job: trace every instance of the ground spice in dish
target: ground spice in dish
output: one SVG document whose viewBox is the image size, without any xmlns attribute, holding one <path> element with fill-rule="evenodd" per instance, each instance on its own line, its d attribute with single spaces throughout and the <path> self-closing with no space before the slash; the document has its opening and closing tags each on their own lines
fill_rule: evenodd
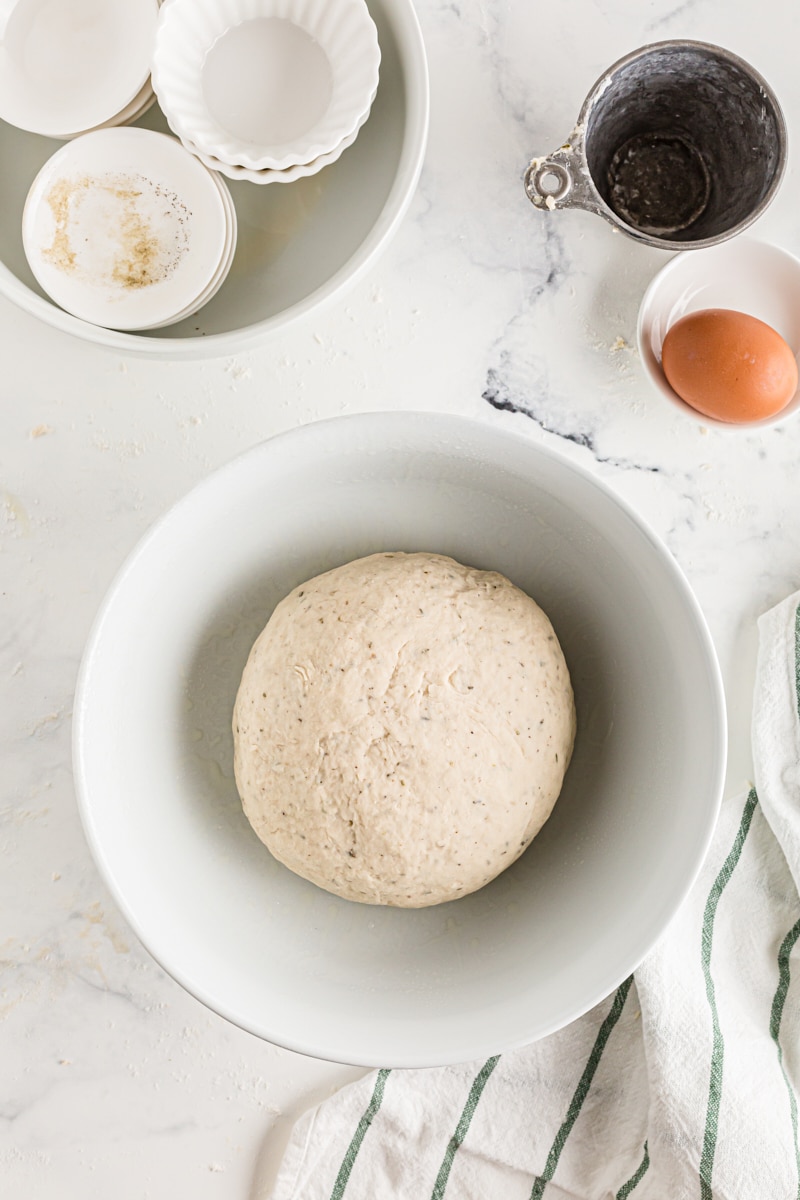
<svg viewBox="0 0 800 1200">
<path fill-rule="evenodd" d="M 84 176 L 77 179 L 59 179 L 45 196 L 54 220 L 54 231 L 51 245 L 43 250 L 43 256 L 61 271 L 84 281 L 128 291 L 149 287 L 164 281 L 174 273 L 189 245 L 191 212 L 176 194 L 142 176 L 109 175 L 101 177 Z"/>
<path fill-rule="evenodd" d="M 78 190 L 89 187 L 89 179 L 84 179 L 75 183 L 68 180 L 60 180 L 51 188 L 46 197 L 46 201 L 51 210 L 55 224 L 55 229 L 52 245 L 43 251 L 43 256 L 51 261 L 58 268 L 65 271 L 73 270 L 76 263 L 76 256 L 70 244 L 68 227 L 71 198 Z"/>
<path fill-rule="evenodd" d="M 115 196 L 127 202 L 121 215 L 120 234 L 122 251 L 113 264 L 112 278 L 126 289 L 145 287 L 163 277 L 160 266 L 161 248 L 159 240 L 148 223 L 136 209 L 136 200 L 142 192 L 125 192 L 118 190 Z"/>
</svg>

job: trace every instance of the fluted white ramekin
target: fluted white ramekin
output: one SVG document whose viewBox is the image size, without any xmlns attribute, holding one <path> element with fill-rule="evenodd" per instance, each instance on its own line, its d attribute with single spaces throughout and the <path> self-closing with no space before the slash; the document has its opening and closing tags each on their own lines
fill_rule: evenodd
<svg viewBox="0 0 800 1200">
<path fill-rule="evenodd" d="M 170 0 L 161 7 L 152 66 L 153 87 L 172 130 L 183 140 L 193 143 L 203 154 L 250 171 L 284 170 L 330 153 L 357 128 L 369 109 L 377 89 L 380 55 L 376 28 L 364 0 Z"/>
<path fill-rule="evenodd" d="M 191 141 L 187 138 L 182 139 L 184 146 L 199 159 L 208 168 L 236 181 L 244 180 L 261 185 L 275 182 L 286 183 L 313 175 L 337 161 L 348 147 L 352 145 L 369 114 L 365 113 L 354 130 L 331 151 L 307 163 L 297 164 L 279 171 L 267 168 L 259 171 L 253 171 L 245 167 L 224 163 L 212 156 L 205 154 Z"/>
</svg>

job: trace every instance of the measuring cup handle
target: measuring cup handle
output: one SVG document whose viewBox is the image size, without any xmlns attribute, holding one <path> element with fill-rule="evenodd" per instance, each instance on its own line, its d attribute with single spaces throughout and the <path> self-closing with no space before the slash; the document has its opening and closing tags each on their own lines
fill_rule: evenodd
<svg viewBox="0 0 800 1200">
<path fill-rule="evenodd" d="M 524 187 L 530 201 L 539 209 L 553 211 L 558 209 L 579 208 L 597 213 L 601 211 L 596 191 L 589 175 L 584 155 L 582 137 L 574 136 L 550 155 L 533 158 L 524 172 Z"/>
</svg>

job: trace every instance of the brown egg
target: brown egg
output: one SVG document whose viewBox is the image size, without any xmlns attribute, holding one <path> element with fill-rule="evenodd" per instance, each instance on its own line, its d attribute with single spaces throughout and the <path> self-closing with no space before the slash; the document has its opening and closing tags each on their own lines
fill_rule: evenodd
<svg viewBox="0 0 800 1200">
<path fill-rule="evenodd" d="M 688 314 L 671 326 L 663 342 L 662 363 L 664 373 L 673 390 L 690 406 L 706 416 L 725 422 L 752 422 L 774 415 L 786 406 L 795 394 L 798 384 L 797 361 L 786 341 L 767 323 L 741 312 L 723 309 L 707 309 Z"/>
</svg>

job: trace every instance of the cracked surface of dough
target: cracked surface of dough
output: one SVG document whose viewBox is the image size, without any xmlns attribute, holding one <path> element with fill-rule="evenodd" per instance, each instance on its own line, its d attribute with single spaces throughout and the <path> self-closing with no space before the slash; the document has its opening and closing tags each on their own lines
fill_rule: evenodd
<svg viewBox="0 0 800 1200">
<path fill-rule="evenodd" d="M 258 836 L 281 863 L 324 889 L 354 901 L 420 908 L 457 898 L 483 887 L 521 854 L 550 815 L 560 790 L 575 736 L 575 707 L 566 663 L 549 619 L 533 600 L 500 574 L 471 569 L 439 554 L 376 553 L 325 573 L 294 589 L 278 606 L 253 647 L 243 673 L 234 710 L 234 767 L 245 812 Z"/>
</svg>

